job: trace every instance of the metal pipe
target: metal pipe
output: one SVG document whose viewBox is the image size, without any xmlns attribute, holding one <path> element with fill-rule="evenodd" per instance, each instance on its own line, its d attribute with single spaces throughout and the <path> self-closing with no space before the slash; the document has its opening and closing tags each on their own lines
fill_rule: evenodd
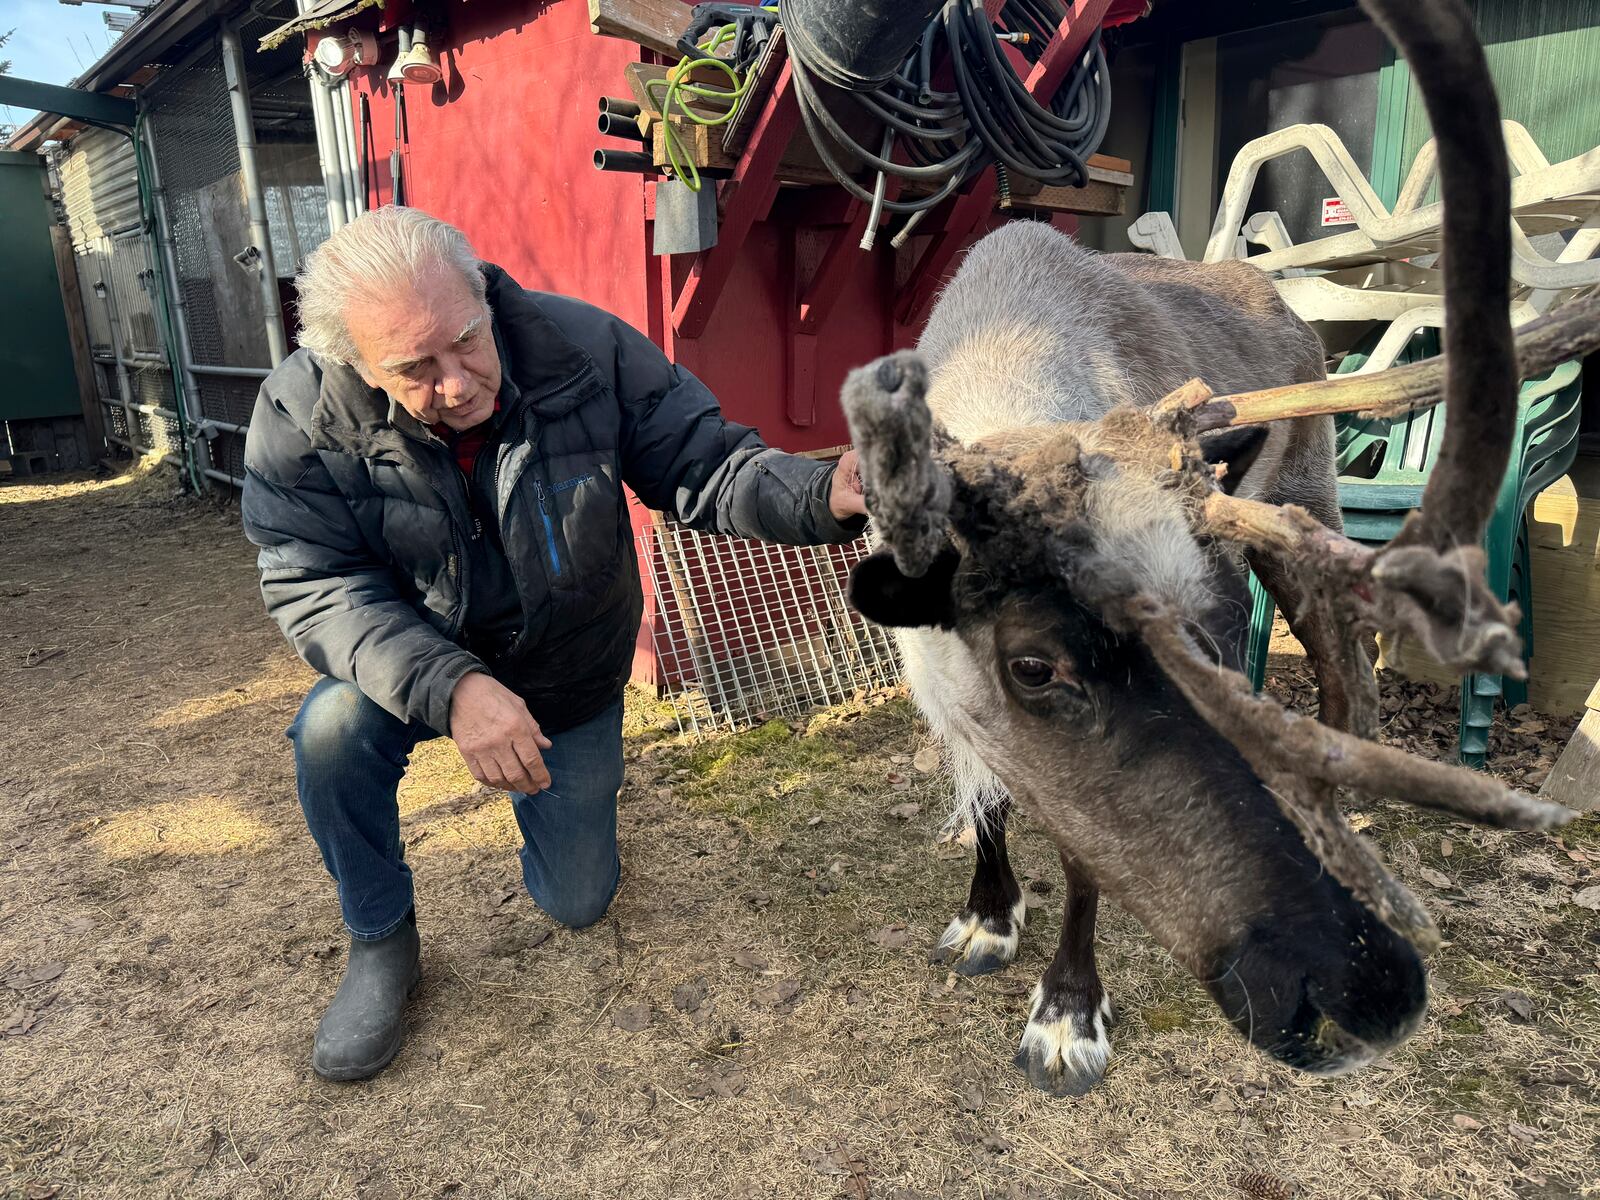
<svg viewBox="0 0 1600 1200">
<path fill-rule="evenodd" d="M 180 361 L 178 365 L 183 373 L 182 389 L 185 424 L 191 426 L 203 417 L 202 393 L 192 365 L 194 360 L 190 333 L 188 304 L 183 291 L 177 266 L 175 242 L 155 145 L 155 133 L 147 121 L 141 126 L 140 135 L 145 140 L 156 237 L 160 245 L 160 262 L 151 265 L 164 271 Z M 201 470 L 210 465 L 208 446 L 200 438 L 192 438 L 190 450 L 197 456 Z"/>
<path fill-rule="evenodd" d="M 594 151 L 593 159 L 596 170 L 605 171 L 634 172 L 655 174 L 661 171 L 650 156 L 643 153 L 600 148 Z"/>
<path fill-rule="evenodd" d="M 242 489 L 245 480 L 227 474 L 213 468 L 206 468 L 204 472 L 208 477 L 228 484 L 233 487 Z"/>
<path fill-rule="evenodd" d="M 248 209 L 251 239 L 259 257 L 257 263 L 270 361 L 274 367 L 287 356 L 288 350 L 278 288 L 278 280 L 271 242 L 262 183 L 257 162 L 255 136 L 242 48 L 236 27 L 224 24 L 220 34 L 224 72 L 229 93 L 238 152 Z"/>
<path fill-rule="evenodd" d="M 158 452 L 153 448 L 145 447 L 134 441 L 119 437 L 114 434 L 108 433 L 107 440 L 128 449 L 138 456 Z M 185 468 L 181 459 L 169 452 L 161 452 L 162 456 L 162 462 L 171 464 L 179 468 L 180 472 Z M 206 473 L 210 474 L 212 470 L 208 468 Z"/>
<path fill-rule="evenodd" d="M 323 180 L 330 232 L 335 232 L 348 222 L 348 216 L 343 177 L 334 139 L 333 116 L 328 87 L 323 84 L 317 67 L 312 65 L 307 68 L 307 83 L 310 93 L 319 164 Z M 299 9 L 303 14 L 306 6 L 302 1 Z"/>
<path fill-rule="evenodd" d="M 222 432 L 238 436 L 244 436 L 248 434 L 248 427 L 232 423 L 207 418 L 202 423 L 202 429 L 215 429 Z"/>
<path fill-rule="evenodd" d="M 365 199 L 357 166 L 358 159 L 352 129 L 348 84 L 343 82 L 328 91 L 333 120 L 335 147 L 346 198 L 347 220 L 354 220 L 364 211 Z"/>
<path fill-rule="evenodd" d="M 348 205 L 352 221 L 366 211 L 367 189 L 360 170 L 360 155 L 363 151 L 357 143 L 352 102 L 355 89 L 345 80 L 333 95 L 339 131 L 339 144 Z"/>
<path fill-rule="evenodd" d="M 129 407 L 141 414 L 161 416 L 176 421 L 179 415 L 174 411 L 160 406 L 141 403 L 133 403 Z"/>
<path fill-rule="evenodd" d="M 204 365 L 186 361 L 184 365 L 185 371 L 197 374 L 225 377 L 263 379 L 273 374 L 270 368 L 220 366 Z"/>
<path fill-rule="evenodd" d="M 602 110 L 597 121 L 597 128 L 601 134 L 648 145 L 650 140 L 639 127 L 636 120 L 623 115 Z"/>
<path fill-rule="evenodd" d="M 113 284 L 102 277 L 96 281 L 93 289 L 102 302 L 112 345 L 112 360 L 117 380 L 118 392 L 131 435 L 138 428 L 133 408 L 131 380 L 128 371 L 129 362 L 124 356 L 119 312 L 115 302 Z"/>
</svg>

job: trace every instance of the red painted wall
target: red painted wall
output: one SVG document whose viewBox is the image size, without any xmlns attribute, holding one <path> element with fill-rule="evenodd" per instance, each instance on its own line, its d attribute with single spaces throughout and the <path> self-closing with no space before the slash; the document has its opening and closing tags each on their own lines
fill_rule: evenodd
<svg viewBox="0 0 1600 1200">
<path fill-rule="evenodd" d="M 643 328 L 647 317 L 642 177 L 597 172 L 592 166 L 597 97 L 635 56 L 630 45 L 591 34 L 584 0 L 529 4 L 528 0 L 476 0 L 447 6 L 449 27 L 435 38 L 445 80 L 429 89 L 412 84 L 405 89 L 409 145 L 401 151 L 406 201 L 455 224 L 465 232 L 481 256 L 504 267 L 525 286 L 580 296 Z M 363 72 L 356 85 L 368 102 L 372 165 L 369 206 L 393 200 L 389 153 L 394 146 L 394 95 L 379 71 Z M 408 14 L 405 4 L 391 1 L 383 18 L 386 29 Z M 391 41 L 384 46 L 384 61 L 394 56 Z M 354 116 L 361 136 L 360 102 Z"/>
</svg>

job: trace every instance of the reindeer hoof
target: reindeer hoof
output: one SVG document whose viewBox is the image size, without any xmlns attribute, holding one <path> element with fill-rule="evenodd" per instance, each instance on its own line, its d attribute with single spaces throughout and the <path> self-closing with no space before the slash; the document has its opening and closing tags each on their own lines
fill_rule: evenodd
<svg viewBox="0 0 1600 1200">
<path fill-rule="evenodd" d="M 998 971 L 1016 957 L 1025 918 L 1024 903 L 1019 899 L 1008 914 L 997 917 L 982 917 L 970 909 L 962 912 L 949 923 L 930 956 L 931 964 L 946 966 L 960 975 L 977 976 Z"/>
<path fill-rule="evenodd" d="M 1058 1010 L 1054 1004 L 1041 1004 L 1042 997 L 1038 998 L 1014 1059 L 1015 1065 L 1025 1073 L 1034 1086 L 1055 1096 L 1079 1096 L 1088 1092 L 1103 1076 L 1110 1054 L 1110 1043 L 1106 1031 L 1111 1022 L 1109 999 L 1102 996 L 1099 1006 L 1088 1012 Z"/>
</svg>

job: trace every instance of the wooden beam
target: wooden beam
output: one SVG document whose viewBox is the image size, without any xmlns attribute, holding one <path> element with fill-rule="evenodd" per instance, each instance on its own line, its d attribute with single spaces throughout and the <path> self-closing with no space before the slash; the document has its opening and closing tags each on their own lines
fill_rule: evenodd
<svg viewBox="0 0 1600 1200">
<path fill-rule="evenodd" d="M 1111 3 L 1098 0 L 1075 0 L 1025 82 L 1026 89 L 1036 98 L 1051 97 L 1082 56 L 1092 36 L 1100 26 Z"/>
<path fill-rule="evenodd" d="M 691 11 L 689 6 L 676 0 L 588 0 L 591 31 L 596 34 L 630 41 L 672 58 L 679 58 L 678 39 L 688 27 Z"/>
<path fill-rule="evenodd" d="M 786 59 L 782 73 L 763 107 L 745 153 L 724 189 L 724 211 L 716 246 L 697 255 L 672 309 L 673 324 L 678 338 L 699 338 L 753 225 L 765 216 L 779 188 L 778 165 L 801 120 L 790 66 Z"/>
<path fill-rule="evenodd" d="M 1134 177 L 1124 169 L 1126 160 L 1093 158 L 1088 161 L 1090 183 L 1082 188 L 1046 187 L 1020 179 L 1013 188 L 1014 209 L 1117 217 L 1125 212 L 1125 194 Z M 678 117 L 668 118 L 678 138 L 680 155 L 702 170 L 731 172 L 737 168 L 740 156 L 723 150 L 716 127 L 701 126 Z M 834 186 L 836 182 L 808 137 L 794 137 L 777 168 L 782 184 Z M 651 133 L 652 157 L 657 166 L 669 166 L 664 121 L 656 117 L 647 122 Z M 930 193 L 936 186 L 927 181 L 900 181 L 902 194 L 913 197 Z"/>
<path fill-rule="evenodd" d="M 721 147 L 724 152 L 736 155 L 743 150 L 755 123 L 755 119 L 782 70 L 787 58 L 784 29 L 779 25 L 773 32 L 748 81 L 748 86 L 744 102 L 731 121 L 724 127 Z"/>
<path fill-rule="evenodd" d="M 1105 182 L 1091 181 L 1087 186 L 1080 188 L 1048 186 L 1030 195 L 1013 194 L 1012 209 L 1018 211 L 1033 211 L 1102 216 L 1120 216 L 1125 214 L 1126 191 L 1124 187 Z"/>
<path fill-rule="evenodd" d="M 1540 795 L 1579 811 L 1592 811 L 1600 806 L 1600 682 L 1597 682 L 1587 701 L 1585 715 L 1540 790 Z"/>
<path fill-rule="evenodd" d="M 100 402 L 76 263 L 68 230 L 59 225 L 51 224 L 50 235 L 65 312 L 80 404 L 88 435 L 91 457 L 96 458 L 104 451 L 107 444 L 103 406 Z"/>
</svg>

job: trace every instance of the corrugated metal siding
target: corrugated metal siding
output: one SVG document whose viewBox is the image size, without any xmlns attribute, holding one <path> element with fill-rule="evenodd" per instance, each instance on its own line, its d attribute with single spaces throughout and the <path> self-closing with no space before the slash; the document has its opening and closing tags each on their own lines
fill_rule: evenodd
<svg viewBox="0 0 1600 1200">
<path fill-rule="evenodd" d="M 1600 4 L 1575 0 L 1469 0 L 1499 95 L 1503 117 L 1522 123 L 1551 162 L 1558 162 L 1595 148 L 1600 135 Z M 1403 161 L 1408 165 L 1430 134 L 1421 98 L 1413 94 L 1408 112 Z"/>
<path fill-rule="evenodd" d="M 60 161 L 59 174 L 63 202 L 74 247 L 82 249 L 115 232 L 138 224 L 140 219 L 137 178 L 132 143 L 127 137 L 105 130 L 89 130 L 72 141 L 69 151 Z"/>
</svg>

